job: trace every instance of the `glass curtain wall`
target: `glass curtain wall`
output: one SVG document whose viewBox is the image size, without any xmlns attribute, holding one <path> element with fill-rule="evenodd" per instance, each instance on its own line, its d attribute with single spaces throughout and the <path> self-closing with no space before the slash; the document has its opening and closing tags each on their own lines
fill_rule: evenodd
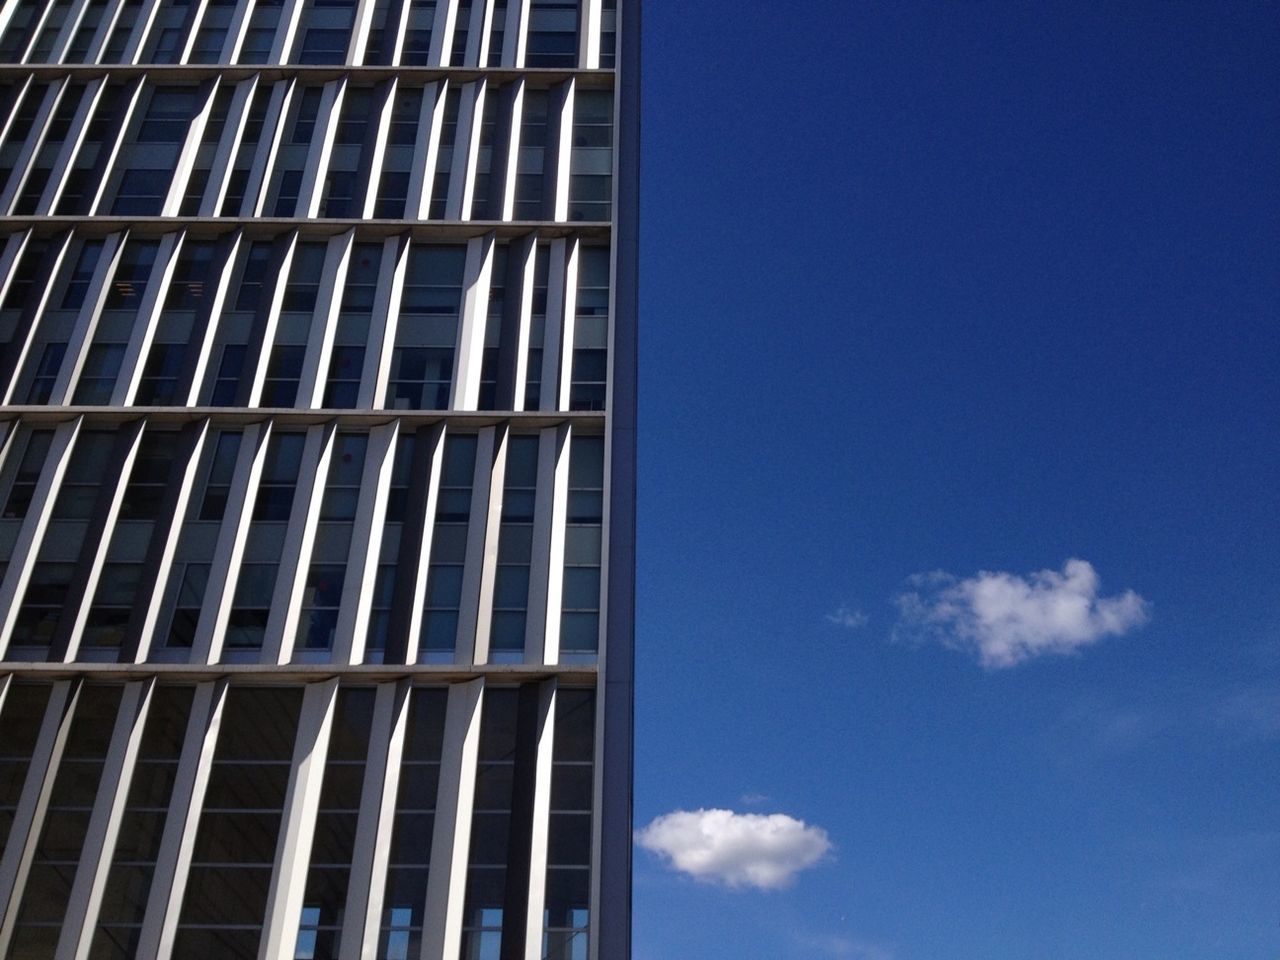
<svg viewBox="0 0 1280 960">
<path fill-rule="evenodd" d="M 626 877 L 605 891 L 607 836 L 628 834 L 629 767 L 603 764 L 604 744 L 628 741 L 629 585 L 632 292 L 634 170 L 627 159 L 629 6 L 616 0 L 12 0 L 0 17 L 0 958 L 392 960 L 512 960 L 529 946 L 545 960 L 626 960 L 607 947 L 609 904 L 625 912 Z M 605 675 L 624 691 L 608 714 Z M 622 816 L 600 819 L 605 795 Z"/>
</svg>

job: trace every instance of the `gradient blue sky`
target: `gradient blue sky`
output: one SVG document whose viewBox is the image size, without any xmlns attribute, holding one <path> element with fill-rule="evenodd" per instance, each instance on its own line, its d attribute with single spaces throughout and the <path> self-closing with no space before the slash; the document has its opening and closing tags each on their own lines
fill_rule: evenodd
<svg viewBox="0 0 1280 960">
<path fill-rule="evenodd" d="M 827 830 L 835 852 L 783 891 L 731 890 L 685 877 L 638 849 L 635 878 L 635 960 L 1275 960 L 1280 953 L 1280 597 L 1277 575 L 1280 386 L 1280 16 L 1274 3 L 655 2 L 645 9 L 636 826 L 678 808 L 787 814 Z M 898 597 L 914 573 L 1057 570 L 1071 556 L 1093 563 L 1106 596 L 1133 589 L 1148 603 L 1149 623 L 1069 656 L 1042 656 L 1008 669 L 983 669 L 973 656 L 935 642 L 894 641 Z M 842 606 L 866 614 L 856 630 L 827 619 Z"/>
</svg>

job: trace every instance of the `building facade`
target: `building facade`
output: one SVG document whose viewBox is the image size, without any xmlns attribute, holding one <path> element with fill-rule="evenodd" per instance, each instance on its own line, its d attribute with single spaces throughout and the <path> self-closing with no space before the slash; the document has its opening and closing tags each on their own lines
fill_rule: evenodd
<svg viewBox="0 0 1280 960">
<path fill-rule="evenodd" d="M 0 960 L 291 958 L 295 960 L 625 960 L 629 956 L 639 0 L 2 0 L 0 33 Z"/>
</svg>

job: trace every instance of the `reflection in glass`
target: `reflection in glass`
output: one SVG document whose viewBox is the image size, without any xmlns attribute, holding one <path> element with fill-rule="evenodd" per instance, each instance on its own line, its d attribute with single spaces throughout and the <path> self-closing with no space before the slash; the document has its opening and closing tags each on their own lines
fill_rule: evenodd
<svg viewBox="0 0 1280 960">
<path fill-rule="evenodd" d="M 153 693 L 135 768 L 91 947 L 90 960 L 113 960 L 135 956 L 182 748 L 193 697 L 192 686 L 158 686 Z"/>
<path fill-rule="evenodd" d="M 79 692 L 22 899 L 8 955 L 15 960 L 52 960 L 55 952 L 112 735 L 123 687 L 86 684 Z"/>
<path fill-rule="evenodd" d="M 174 957 L 253 960 L 257 957 L 288 783 L 303 689 L 233 687 L 227 692 L 215 754 L 195 843 L 174 949 Z"/>
<path fill-rule="evenodd" d="M 437 798 L 447 696 L 445 689 L 419 689 L 412 690 L 396 801 L 377 960 L 404 960 L 419 957 Z"/>
</svg>

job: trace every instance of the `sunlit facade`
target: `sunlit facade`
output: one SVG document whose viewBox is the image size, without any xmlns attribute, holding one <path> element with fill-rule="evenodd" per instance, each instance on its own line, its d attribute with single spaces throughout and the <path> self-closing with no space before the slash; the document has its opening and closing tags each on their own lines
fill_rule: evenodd
<svg viewBox="0 0 1280 960">
<path fill-rule="evenodd" d="M 287 958 L 294 960 L 627 960 L 629 949 L 639 8 L 632 0 L 9 0 L 0 5 L 0 853 L 0 960 Z"/>
</svg>

